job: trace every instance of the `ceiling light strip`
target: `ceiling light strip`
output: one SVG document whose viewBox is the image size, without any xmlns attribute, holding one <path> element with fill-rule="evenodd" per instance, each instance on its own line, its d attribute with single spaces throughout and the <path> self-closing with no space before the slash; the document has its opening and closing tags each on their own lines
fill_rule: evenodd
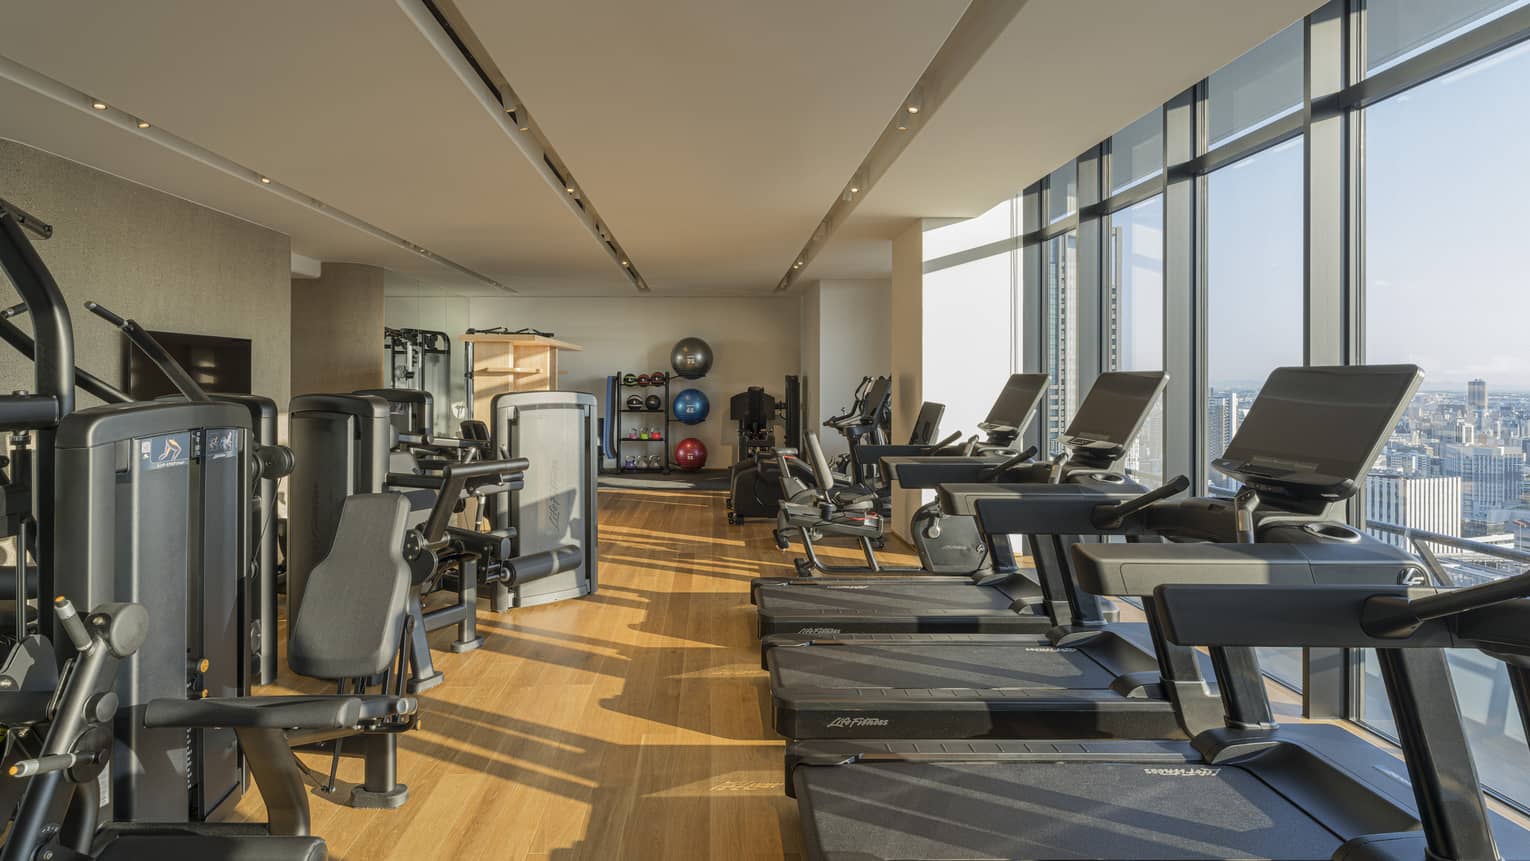
<svg viewBox="0 0 1530 861">
<path fill-rule="evenodd" d="M 473 35 L 461 15 L 450 3 L 427 0 L 395 0 L 400 8 L 538 174 L 639 291 L 648 292 L 649 287 L 599 216 L 587 195 L 576 183 L 566 166 L 529 119 L 525 105 L 503 81 L 503 76 L 487 55 L 475 56 L 468 46 L 482 44 Z"/>
<path fill-rule="evenodd" d="M 76 109 L 171 151 L 303 207 L 360 232 L 484 284 L 509 293 L 518 292 L 504 284 L 374 225 L 214 152 L 152 125 L 143 119 L 112 107 L 107 103 L 0 55 L 0 77 L 66 106 Z"/>
<path fill-rule="evenodd" d="M 1023 7 L 1027 0 L 973 0 L 902 102 L 859 166 L 842 188 L 829 210 L 775 287 L 777 292 L 789 289 L 876 183 L 895 162 L 954 89 L 966 76 Z"/>
</svg>

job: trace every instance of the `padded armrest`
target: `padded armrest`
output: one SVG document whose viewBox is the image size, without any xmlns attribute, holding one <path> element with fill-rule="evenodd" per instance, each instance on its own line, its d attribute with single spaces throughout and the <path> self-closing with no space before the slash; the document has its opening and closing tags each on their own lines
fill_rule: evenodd
<svg viewBox="0 0 1530 861">
<path fill-rule="evenodd" d="M 1174 584 L 1206 584 L 1280 586 L 1302 586 L 1351 584 L 1384 586 L 1410 581 L 1419 574 L 1417 564 L 1402 550 L 1375 542 L 1352 544 L 1220 544 L 1186 543 L 1077 544 L 1071 550 L 1078 587 L 1099 596 L 1151 596 L 1157 587 Z"/>
<path fill-rule="evenodd" d="M 166 699 L 152 701 L 145 710 L 144 723 L 146 727 L 299 729 L 310 730 L 351 729 L 366 720 L 411 714 L 418 708 L 414 698 L 377 695 L 334 696 L 316 695 L 294 695 L 265 697 L 213 698 L 186 701 Z"/>
</svg>

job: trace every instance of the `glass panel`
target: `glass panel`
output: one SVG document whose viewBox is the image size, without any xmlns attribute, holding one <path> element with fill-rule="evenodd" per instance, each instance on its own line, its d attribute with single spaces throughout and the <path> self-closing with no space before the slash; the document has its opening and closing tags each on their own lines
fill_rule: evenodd
<svg viewBox="0 0 1530 861">
<path fill-rule="evenodd" d="M 923 399 L 945 404 L 946 408 L 941 424 L 942 435 L 958 430 L 970 435 L 977 432 L 976 425 L 983 420 L 1012 370 L 1014 350 L 1012 344 L 1014 252 L 1005 252 L 925 274 L 924 278 L 923 335 Z"/>
<path fill-rule="evenodd" d="M 1163 165 L 1163 114 L 1161 106 L 1129 125 L 1110 139 L 1110 193 L 1114 194 L 1131 187 L 1144 180 L 1161 174 Z"/>
<path fill-rule="evenodd" d="M 1163 336 L 1163 199 L 1161 194 L 1112 215 L 1109 220 L 1108 260 L 1104 316 L 1108 326 L 1105 341 L 1107 370 L 1161 370 L 1164 365 Z M 1160 398 L 1126 457 L 1125 472 L 1151 486 L 1163 482 L 1163 404 Z"/>
<path fill-rule="evenodd" d="M 1210 76 L 1207 91 L 1208 148 L 1215 148 L 1301 109 L 1304 88 L 1304 23 L 1298 21 Z"/>
<path fill-rule="evenodd" d="M 1530 191 L 1530 165 L 1482 142 L 1524 140 L 1530 130 L 1530 45 L 1512 48 L 1372 106 L 1364 112 L 1366 142 L 1364 267 L 1366 360 L 1372 362 L 1415 362 L 1426 369 L 1426 382 L 1393 434 L 1366 485 L 1365 509 L 1372 535 L 1400 546 L 1412 546 L 1395 528 L 1423 530 L 1480 542 L 1471 550 L 1436 543 L 1429 545 L 1454 582 L 1470 586 L 1517 572 L 1522 566 L 1495 555 L 1495 547 L 1530 547 L 1530 507 L 1525 501 L 1526 451 L 1530 446 L 1530 359 L 1523 348 L 1524 322 L 1530 314 L 1530 294 L 1522 289 L 1523 273 L 1530 269 L 1530 250 L 1523 240 L 1530 218 L 1518 202 Z M 1475 652 L 1461 651 L 1450 656 L 1460 706 L 1468 727 L 1478 768 L 1489 785 L 1523 804 L 1530 804 L 1530 757 L 1503 666 Z M 1368 656 L 1360 719 L 1383 732 L 1395 732 L 1373 656 Z M 1442 254 L 1438 216 L 1471 212 L 1472 229 L 1454 233 Z M 1419 189 L 1428 189 L 1428 211 L 1420 207 Z M 1438 4 L 1459 9 L 1487 4 Z"/>
<path fill-rule="evenodd" d="M 1479 774 L 1484 783 L 1522 806 L 1530 804 L 1530 750 L 1504 664 L 1474 650 L 1450 650 L 1447 656 L 1458 703 Z M 1392 739 L 1397 740 L 1396 727 L 1374 650 L 1365 650 L 1362 685 L 1361 720 L 1370 728 Z"/>
<path fill-rule="evenodd" d="M 1047 200 L 1047 220 L 1050 224 L 1062 219 L 1077 211 L 1077 167 L 1076 162 L 1071 161 L 1049 175 Z"/>
<path fill-rule="evenodd" d="M 1045 444 L 1050 456 L 1059 452 L 1057 439 L 1070 421 L 1078 402 L 1077 337 L 1077 231 L 1071 231 L 1046 241 L 1046 367 L 1051 377 L 1046 400 Z"/>
<path fill-rule="evenodd" d="M 1480 26 L 1508 12 L 1526 5 L 1530 0 L 1368 0 L 1365 8 L 1366 74 L 1374 74 L 1404 61 L 1463 33 Z"/>
<path fill-rule="evenodd" d="M 1276 367 L 1303 363 L 1303 146 L 1299 138 L 1237 162 L 1208 175 L 1208 329 L 1207 360 L 1208 400 L 1207 457 L 1209 462 L 1221 456 L 1269 373 Z M 1215 491 L 1236 492 L 1236 482 L 1209 469 L 1209 485 Z"/>
<path fill-rule="evenodd" d="M 1267 376 L 1274 368 L 1303 362 L 1303 145 L 1298 139 L 1242 160 L 1208 175 L 1208 317 L 1207 378 L 1209 383 L 1206 452 L 1209 462 L 1222 455 Z M 1259 649 L 1263 669 L 1276 679 L 1296 689 L 1301 685 L 1301 648 Z M 1212 493 L 1235 493 L 1236 482 L 1208 469 L 1208 482 Z"/>
<path fill-rule="evenodd" d="M 1014 237 L 1017 233 L 1015 219 L 1019 206 L 1015 197 L 1002 201 L 981 215 L 928 229 L 924 232 L 923 241 L 925 262 Z"/>
</svg>

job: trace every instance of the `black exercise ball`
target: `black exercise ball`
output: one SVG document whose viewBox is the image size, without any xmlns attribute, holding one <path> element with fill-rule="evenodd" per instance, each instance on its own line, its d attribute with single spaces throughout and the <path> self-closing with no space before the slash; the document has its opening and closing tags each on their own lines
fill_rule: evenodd
<svg viewBox="0 0 1530 861">
<path fill-rule="evenodd" d="M 676 374 L 687 379 L 697 379 L 706 375 L 713 363 L 713 353 L 711 348 L 704 340 L 694 337 L 689 337 L 678 341 L 672 350 L 671 362 Z"/>
<path fill-rule="evenodd" d="M 661 397 L 656 394 L 649 394 L 644 400 L 644 405 L 647 410 L 652 411 L 660 411 L 663 407 L 663 402 Z"/>
</svg>

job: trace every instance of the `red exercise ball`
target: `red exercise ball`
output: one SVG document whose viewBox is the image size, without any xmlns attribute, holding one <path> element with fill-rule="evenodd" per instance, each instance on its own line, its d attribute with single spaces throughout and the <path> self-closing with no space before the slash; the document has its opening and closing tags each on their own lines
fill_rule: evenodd
<svg viewBox="0 0 1530 861">
<path fill-rule="evenodd" d="M 704 444 L 697 438 L 687 438 L 680 441 L 675 448 L 675 461 L 678 467 L 684 470 L 693 471 L 702 469 L 705 465 L 707 454 Z"/>
</svg>

